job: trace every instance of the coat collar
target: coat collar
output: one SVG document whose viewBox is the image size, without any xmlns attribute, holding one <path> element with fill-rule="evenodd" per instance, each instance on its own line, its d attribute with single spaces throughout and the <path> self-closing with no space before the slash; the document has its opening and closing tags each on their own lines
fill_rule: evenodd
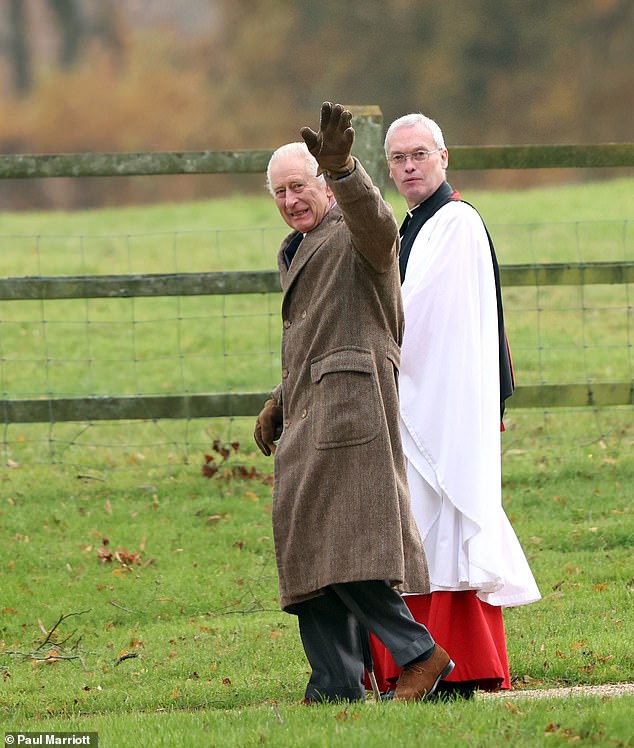
<svg viewBox="0 0 634 748">
<path fill-rule="evenodd" d="M 285 294 L 312 256 L 324 243 L 330 236 L 333 226 L 340 222 L 343 218 L 340 208 L 335 204 L 328 212 L 320 224 L 305 235 L 297 250 L 289 268 L 287 268 L 284 256 L 285 249 L 297 234 L 297 232 L 293 232 L 284 239 L 278 254 L 278 265 L 282 290 Z"/>
</svg>

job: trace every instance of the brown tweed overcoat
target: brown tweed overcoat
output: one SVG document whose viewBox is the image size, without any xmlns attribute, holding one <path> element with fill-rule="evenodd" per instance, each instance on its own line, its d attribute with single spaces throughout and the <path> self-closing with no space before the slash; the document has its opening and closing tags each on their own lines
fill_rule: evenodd
<svg viewBox="0 0 634 748">
<path fill-rule="evenodd" d="M 292 612 L 295 604 L 318 594 L 328 584 L 384 578 L 402 591 L 427 592 L 429 588 L 427 566 L 420 537 L 411 512 L 399 432 L 398 370 L 403 323 L 398 262 L 398 229 L 392 212 L 358 161 L 354 172 L 341 180 L 328 180 L 337 200 L 320 225 L 305 236 L 288 271 L 282 253 L 292 234 L 284 240 L 278 257 L 283 295 L 282 380 L 273 395 L 283 408 L 284 428 L 275 455 L 273 525 L 282 609 Z"/>
</svg>

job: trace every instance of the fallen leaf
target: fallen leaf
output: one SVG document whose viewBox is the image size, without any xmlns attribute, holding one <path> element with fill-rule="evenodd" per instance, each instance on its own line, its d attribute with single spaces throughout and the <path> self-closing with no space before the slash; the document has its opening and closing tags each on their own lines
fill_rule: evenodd
<svg viewBox="0 0 634 748">
<path fill-rule="evenodd" d="M 131 552 L 124 548 L 118 548 L 115 552 L 114 556 L 121 565 L 128 566 L 137 565 L 141 565 L 141 552 Z"/>
<path fill-rule="evenodd" d="M 112 562 L 114 556 L 112 552 L 103 547 L 100 547 L 97 552 L 98 560 L 102 563 L 107 563 Z"/>
<path fill-rule="evenodd" d="M 201 472 L 204 477 L 209 479 L 213 477 L 217 473 L 219 469 L 215 463 L 211 462 L 206 462 L 202 467 Z"/>
<path fill-rule="evenodd" d="M 504 704 L 505 708 L 510 712 L 514 714 L 519 714 L 517 715 L 523 716 L 524 713 L 521 711 L 517 705 L 510 701 L 506 701 Z"/>
<path fill-rule="evenodd" d="M 570 647 L 573 650 L 577 651 L 583 648 L 587 644 L 587 640 L 579 640 L 581 641 L 576 641 L 571 644 Z"/>
</svg>

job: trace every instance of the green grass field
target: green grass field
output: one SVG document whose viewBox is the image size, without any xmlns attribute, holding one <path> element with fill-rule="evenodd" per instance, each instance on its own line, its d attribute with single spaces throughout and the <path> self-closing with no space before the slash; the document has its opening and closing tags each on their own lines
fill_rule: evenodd
<svg viewBox="0 0 634 748">
<path fill-rule="evenodd" d="M 473 701 L 444 703 L 299 706 L 308 673 L 294 618 L 279 611 L 270 517 L 272 465 L 253 446 L 251 419 L 191 422 L 15 425 L 5 429 L 0 491 L 0 728 L 15 730 L 98 730 L 101 746 L 377 746 L 381 745 L 488 746 L 501 739 L 514 746 L 563 745 L 631 746 L 634 697 Z M 633 459 L 632 408 L 514 412 L 511 406 L 504 436 L 504 505 L 526 552 L 544 597 L 538 604 L 504 611 L 514 689 L 630 682 L 634 671 Z M 0 303 L 0 339 L 4 398 L 48 393 L 170 392 L 188 390 L 260 389 L 276 382 L 279 330 L 277 297 L 230 299 Z M 285 231 L 266 196 L 185 205 L 67 214 L 3 215 L 1 275 L 201 271 L 274 267 L 275 246 Z M 633 259 L 630 196 L 634 180 L 514 192 L 464 195 L 481 209 L 495 236 L 501 263 Z M 566 298 L 554 294 L 521 298 L 517 288 L 505 293 L 517 374 L 531 381 L 576 381 L 576 376 L 631 377 L 631 288 L 605 288 Z M 207 453 L 219 468 L 211 479 L 201 475 Z M 589 315 L 603 317 L 591 347 Z M 230 450 L 226 458 L 211 445 L 217 439 Z"/>
</svg>

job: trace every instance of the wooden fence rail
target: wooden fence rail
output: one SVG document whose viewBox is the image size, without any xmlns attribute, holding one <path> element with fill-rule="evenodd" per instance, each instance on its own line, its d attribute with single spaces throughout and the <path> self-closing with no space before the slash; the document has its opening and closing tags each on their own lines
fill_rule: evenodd
<svg viewBox="0 0 634 748">
<path fill-rule="evenodd" d="M 182 174 L 264 173 L 273 149 L 252 149 L 231 151 L 169 152 L 111 153 L 76 153 L 43 155 L 21 154 L 0 156 L 0 179 L 72 177 L 148 176 Z M 451 166 L 455 170 L 562 168 L 597 168 L 634 166 L 634 144 L 607 143 L 595 145 L 528 145 L 506 146 L 451 146 Z M 382 158 L 382 142 L 379 142 L 380 154 Z M 355 154 L 363 147 L 358 143 Z"/>
<path fill-rule="evenodd" d="M 153 297 L 274 293 L 281 291 L 278 271 L 251 271 L 124 275 L 21 277 L 0 278 L 0 301 L 69 299 Z M 500 270 L 501 283 L 506 287 L 586 285 L 634 283 L 634 262 L 615 262 L 556 263 L 501 265 Z"/>
<path fill-rule="evenodd" d="M 246 149 L 229 151 L 105 153 L 23 154 L 0 155 L 0 179 L 21 179 L 67 177 L 87 177 L 150 176 L 188 174 L 264 173 L 273 149 Z M 559 168 L 609 168 L 634 166 L 634 143 L 605 143 L 590 145 L 451 146 L 451 170 L 528 169 Z M 363 162 L 376 184 L 383 190 L 387 181 L 387 170 L 383 148 L 384 128 L 381 108 L 374 105 L 363 106 L 351 105 L 355 130 L 354 152 Z"/>
<path fill-rule="evenodd" d="M 36 155 L 26 154 L 0 155 L 0 179 L 20 179 L 70 177 L 103 177 L 181 175 L 185 174 L 264 173 L 273 149 L 228 151 L 111 153 L 87 153 Z M 634 144 L 607 143 L 591 145 L 451 146 L 451 167 L 453 171 L 467 170 L 571 168 L 615 168 L 634 166 Z M 384 191 L 387 181 L 387 172 L 382 140 L 369 131 L 365 140 L 358 141 L 353 151 L 363 162 L 375 183 Z"/>
<path fill-rule="evenodd" d="M 240 294 L 268 294 L 280 292 L 278 271 L 254 271 L 168 274 L 10 278 L 0 278 L 0 300 L 49 300 L 95 298 L 127 298 Z M 4 424 L 17 423 L 43 423 L 109 420 L 147 420 L 255 416 L 269 392 L 243 392 L 239 393 L 208 393 L 160 396 L 106 396 L 65 398 L 0 400 L 0 418 Z M 502 265 L 500 269 L 502 284 L 507 287 L 621 284 L 634 282 L 634 262 L 593 262 L 513 265 Z M 607 383 L 581 384 L 543 384 L 517 387 L 511 402 L 512 408 L 536 408 L 634 405 L 634 381 L 618 381 Z"/>
</svg>

